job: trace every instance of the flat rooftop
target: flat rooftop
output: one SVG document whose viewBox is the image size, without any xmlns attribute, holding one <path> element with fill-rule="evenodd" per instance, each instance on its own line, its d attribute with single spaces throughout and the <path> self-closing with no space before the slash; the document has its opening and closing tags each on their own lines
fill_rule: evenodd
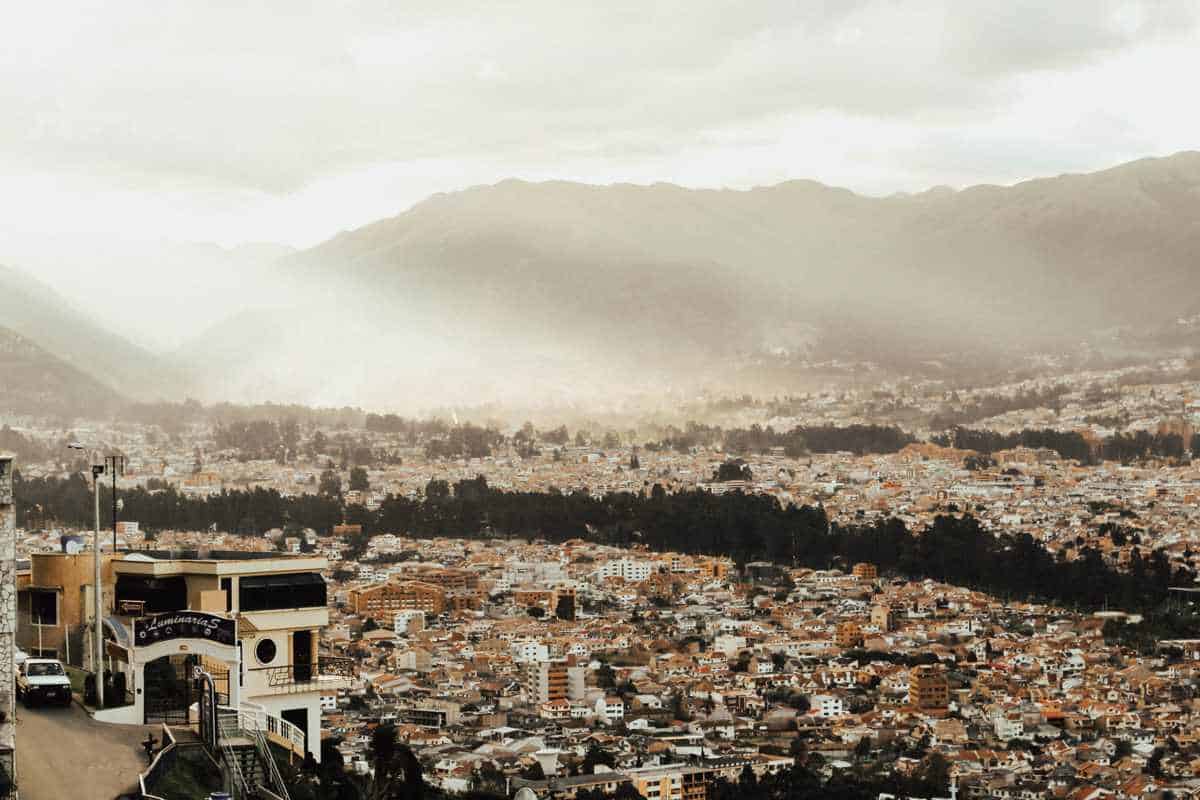
<svg viewBox="0 0 1200 800">
<path fill-rule="evenodd" d="M 283 553 L 279 552 L 193 549 L 180 549 L 152 550 L 138 549 L 119 551 L 122 560 L 139 560 L 128 556 L 143 556 L 159 561 L 227 561 L 297 559 L 305 558 L 306 554 Z"/>
</svg>

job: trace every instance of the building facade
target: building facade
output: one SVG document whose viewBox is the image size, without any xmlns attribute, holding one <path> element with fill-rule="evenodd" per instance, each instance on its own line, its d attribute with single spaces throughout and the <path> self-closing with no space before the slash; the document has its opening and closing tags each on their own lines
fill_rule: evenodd
<svg viewBox="0 0 1200 800">
<path fill-rule="evenodd" d="M 303 747 L 319 760 L 322 699 L 352 686 L 352 661 L 319 653 L 320 632 L 328 623 L 327 593 L 321 573 L 328 565 L 324 557 L 292 557 L 271 553 L 255 558 L 244 552 L 187 553 L 138 551 L 112 561 L 113 586 L 112 617 L 106 620 L 108 670 L 123 673 L 132 704 L 125 709 L 105 710 L 115 721 L 144 724 L 179 712 L 180 685 L 186 688 L 197 667 L 212 675 L 220 705 L 252 709 L 286 722 L 293 748 Z M 185 703 L 192 700 L 185 690 Z"/>
<path fill-rule="evenodd" d="M 15 638 L 17 617 L 16 610 L 16 512 L 14 492 L 14 456 L 0 451 L 0 682 L 0 713 L 3 717 L 0 721 L 0 796 L 16 795 L 15 744 Z"/>
</svg>

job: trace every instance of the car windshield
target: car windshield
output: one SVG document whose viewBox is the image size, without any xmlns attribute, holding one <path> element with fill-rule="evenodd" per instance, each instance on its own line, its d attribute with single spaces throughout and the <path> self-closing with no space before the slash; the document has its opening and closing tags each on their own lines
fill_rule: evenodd
<svg viewBox="0 0 1200 800">
<path fill-rule="evenodd" d="M 57 663 L 32 663 L 27 665 L 27 673 L 31 676 L 45 676 L 60 675 L 64 674 L 61 665 Z"/>
</svg>

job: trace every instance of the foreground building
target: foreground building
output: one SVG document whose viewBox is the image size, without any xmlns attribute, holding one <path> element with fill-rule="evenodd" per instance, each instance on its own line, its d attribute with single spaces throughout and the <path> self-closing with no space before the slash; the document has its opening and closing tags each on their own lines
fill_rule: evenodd
<svg viewBox="0 0 1200 800">
<path fill-rule="evenodd" d="M 236 552 L 140 551 L 121 555 L 109 562 L 112 584 L 104 593 L 108 615 L 103 621 L 109 691 L 126 694 L 127 705 L 98 712 L 97 720 L 131 724 L 194 722 L 201 695 L 201 672 L 211 676 L 218 705 L 265 715 L 281 744 L 302 756 L 307 751 L 320 759 L 321 697 L 348 688 L 352 679 L 351 660 L 319 654 L 319 633 L 328 623 L 326 587 L 320 572 L 327 566 L 324 558 Z M 42 557 L 46 572 L 67 555 Z"/>
<path fill-rule="evenodd" d="M 15 745 L 15 666 L 16 592 L 15 575 L 16 571 L 15 554 L 16 516 L 13 484 L 14 470 L 14 456 L 0 451 L 0 682 L 0 772 L 0 795 L 7 796 L 16 792 Z"/>
</svg>

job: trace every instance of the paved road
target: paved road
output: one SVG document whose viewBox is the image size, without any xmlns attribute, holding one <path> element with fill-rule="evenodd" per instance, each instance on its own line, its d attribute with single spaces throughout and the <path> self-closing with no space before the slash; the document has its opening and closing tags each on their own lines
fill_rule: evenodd
<svg viewBox="0 0 1200 800">
<path fill-rule="evenodd" d="M 114 725 L 95 722 L 75 703 L 70 708 L 52 707 L 36 707 L 28 710 L 18 703 L 16 732 L 18 785 L 22 800 L 112 800 L 133 789 L 146 762 L 140 742 L 153 727 Z"/>
</svg>

